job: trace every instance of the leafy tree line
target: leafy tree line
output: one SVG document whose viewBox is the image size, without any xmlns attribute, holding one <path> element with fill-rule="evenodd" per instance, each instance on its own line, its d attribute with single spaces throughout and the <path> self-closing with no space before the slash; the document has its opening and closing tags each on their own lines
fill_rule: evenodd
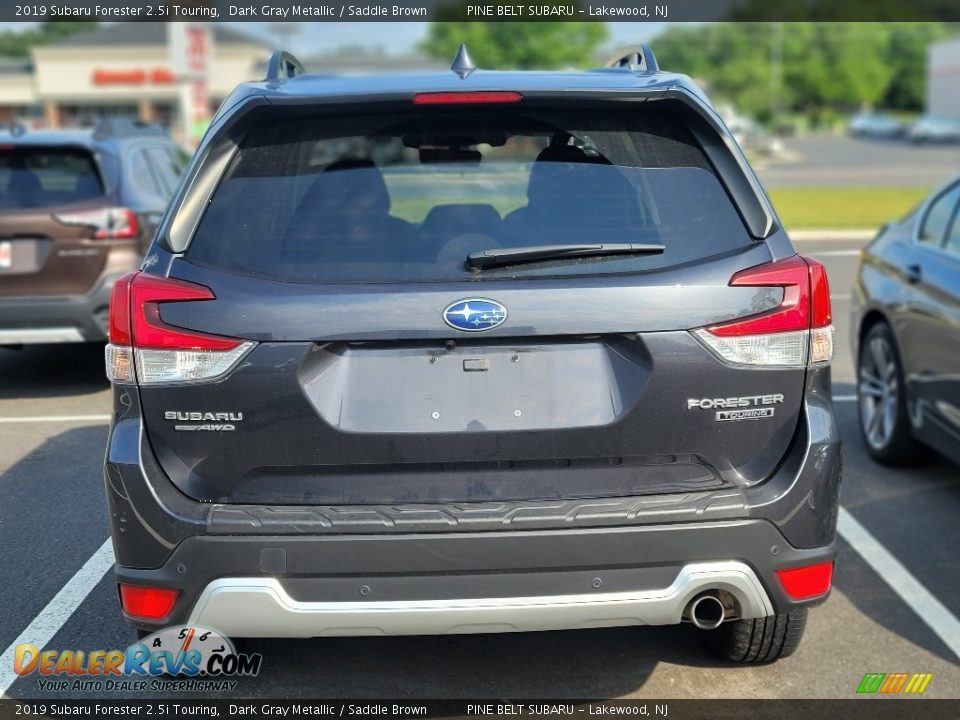
<svg viewBox="0 0 960 720">
<path fill-rule="evenodd" d="M 651 41 L 662 67 L 690 75 L 707 84 L 710 94 L 728 100 L 741 109 L 767 122 L 780 113 L 845 113 L 867 106 L 914 112 L 924 108 L 927 47 L 933 42 L 960 34 L 960 25 L 953 23 L 866 23 L 820 22 L 760 23 L 729 22 L 670 26 Z M 435 58 L 451 59 L 460 41 L 466 41 L 473 57 L 482 68 L 534 68 L 587 67 L 596 62 L 599 49 L 609 36 L 604 22 L 434 22 L 420 48 Z"/>
<path fill-rule="evenodd" d="M 885 23 L 794 22 L 788 23 L 725 23 L 669 27 L 653 42 L 661 66 L 686 73 L 706 83 L 711 93 L 732 101 L 737 107 L 766 121 L 779 111 L 808 113 L 822 111 L 848 112 L 863 107 L 876 107 L 907 111 L 921 111 L 924 105 L 927 49 L 932 42 L 960 35 L 960 25 L 945 23 Z"/>
<path fill-rule="evenodd" d="M 96 22 L 72 21 L 41 22 L 36 26 L 23 31 L 7 31 L 0 33 L 0 57 L 28 57 L 30 50 L 33 46 L 52 42 L 79 32 L 95 29 L 100 24 Z"/>
<path fill-rule="evenodd" d="M 466 43 L 472 58 L 479 67 L 491 69 L 553 69 L 567 67 L 585 67 L 595 62 L 596 49 L 609 37 L 605 23 L 593 22 L 450 22 L 438 21 L 430 24 L 427 36 L 421 44 L 421 49 L 433 58 L 452 60 L 460 42 Z M 445 9 L 440 8 L 437 14 L 442 20 Z"/>
</svg>

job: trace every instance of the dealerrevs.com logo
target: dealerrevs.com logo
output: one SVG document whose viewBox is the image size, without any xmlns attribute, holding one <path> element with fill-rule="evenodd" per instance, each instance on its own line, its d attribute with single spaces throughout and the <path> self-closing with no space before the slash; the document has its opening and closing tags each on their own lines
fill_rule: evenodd
<svg viewBox="0 0 960 720">
<path fill-rule="evenodd" d="M 236 677 L 254 677 L 260 672 L 262 655 L 237 653 L 232 642 L 215 630 L 196 626 L 165 628 L 122 650 L 42 650 L 32 643 L 17 644 L 13 660 L 15 674 L 22 676 L 37 674 L 39 689 L 47 691 L 85 690 L 96 691 L 135 691 L 171 689 L 205 691 L 231 691 L 237 686 Z"/>
</svg>

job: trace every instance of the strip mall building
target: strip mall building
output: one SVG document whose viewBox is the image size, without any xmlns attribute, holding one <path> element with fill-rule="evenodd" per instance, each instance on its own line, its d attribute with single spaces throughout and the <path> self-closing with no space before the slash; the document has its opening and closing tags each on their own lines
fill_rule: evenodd
<svg viewBox="0 0 960 720">
<path fill-rule="evenodd" d="M 4 60 L 0 66 L 0 122 L 20 121 L 29 126 L 54 128 L 89 125 L 105 115 L 122 116 L 160 123 L 171 130 L 175 137 L 183 137 L 180 104 L 182 95 L 171 61 L 167 26 L 162 23 L 135 22 L 107 25 L 71 36 L 61 41 L 33 48 L 29 60 Z M 222 25 L 210 24 L 208 103 L 211 114 L 238 83 L 262 76 L 270 48 L 257 39 Z"/>
<path fill-rule="evenodd" d="M 928 51 L 927 74 L 927 112 L 933 115 L 938 115 L 960 117 L 960 38 L 931 45 Z"/>
<path fill-rule="evenodd" d="M 180 103 L 191 102 L 179 80 L 171 45 L 176 46 L 167 23 L 133 22 L 104 25 L 57 42 L 32 48 L 30 59 L 0 59 L 0 123 L 17 121 L 34 128 L 92 126 L 103 116 L 120 116 L 159 123 L 170 130 L 173 137 L 189 148 L 193 132 L 184 135 L 184 118 L 196 112 L 184 113 Z M 238 83 L 264 77 L 271 47 L 266 43 L 230 26 L 209 22 L 206 42 L 206 84 L 203 95 L 209 117 Z M 445 63 L 416 55 L 384 56 L 375 50 L 365 51 L 356 48 L 329 50 L 327 54 L 301 58 L 308 70 L 337 74 L 364 74 L 374 72 L 411 72 L 442 69 Z M 306 32 L 310 23 L 303 23 Z"/>
</svg>

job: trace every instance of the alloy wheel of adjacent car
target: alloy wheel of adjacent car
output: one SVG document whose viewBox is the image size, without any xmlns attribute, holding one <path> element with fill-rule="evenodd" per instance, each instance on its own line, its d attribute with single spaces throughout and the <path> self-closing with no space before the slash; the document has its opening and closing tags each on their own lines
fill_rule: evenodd
<svg viewBox="0 0 960 720">
<path fill-rule="evenodd" d="M 918 460 L 919 445 L 912 435 L 907 414 L 905 387 L 895 342 L 890 327 L 883 323 L 878 323 L 870 328 L 861 342 L 858 360 L 857 389 L 860 431 L 870 453 L 878 461 L 892 465 L 913 463 Z"/>
</svg>

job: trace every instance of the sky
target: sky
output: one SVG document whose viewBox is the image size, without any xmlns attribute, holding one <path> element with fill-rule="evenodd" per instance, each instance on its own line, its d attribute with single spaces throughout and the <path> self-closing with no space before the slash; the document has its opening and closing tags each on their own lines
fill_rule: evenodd
<svg viewBox="0 0 960 720">
<path fill-rule="evenodd" d="M 420 22 L 368 23 L 268 23 L 250 22 L 228 23 L 239 30 L 258 35 L 276 46 L 278 42 L 285 48 L 296 54 L 306 56 L 328 52 L 347 45 L 359 45 L 371 47 L 381 47 L 387 54 L 410 54 L 425 34 L 428 23 Z M 667 24 L 652 22 L 612 22 L 608 24 L 610 32 L 610 39 L 607 44 L 614 48 L 647 41 L 654 37 Z M 0 23 L 1 31 L 23 29 L 35 23 L 7 23 Z M 291 29 L 297 30 L 293 35 L 287 35 Z"/>
</svg>

